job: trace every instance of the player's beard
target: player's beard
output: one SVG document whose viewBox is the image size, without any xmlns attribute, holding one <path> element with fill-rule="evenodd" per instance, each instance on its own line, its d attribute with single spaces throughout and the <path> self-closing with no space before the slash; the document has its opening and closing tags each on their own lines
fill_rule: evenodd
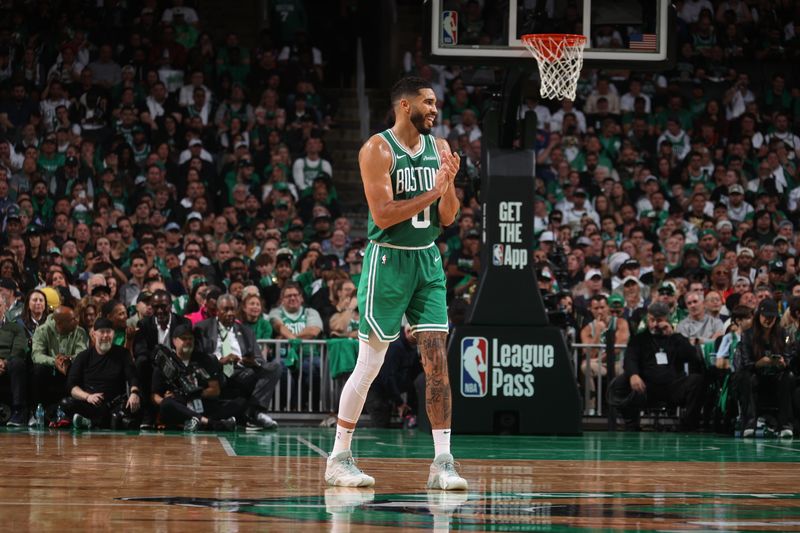
<svg viewBox="0 0 800 533">
<path fill-rule="evenodd" d="M 425 123 L 426 117 L 423 113 L 415 109 L 411 111 L 410 120 L 420 134 L 425 135 L 430 135 L 431 129 L 426 127 Z"/>
</svg>

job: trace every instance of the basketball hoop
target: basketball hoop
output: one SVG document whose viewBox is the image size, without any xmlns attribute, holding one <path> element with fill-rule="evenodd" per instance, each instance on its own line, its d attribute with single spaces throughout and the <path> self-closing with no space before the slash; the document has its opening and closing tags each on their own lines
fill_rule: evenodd
<svg viewBox="0 0 800 533">
<path fill-rule="evenodd" d="M 543 98 L 575 100 L 577 83 L 583 65 L 583 52 L 587 39 L 584 35 L 570 34 L 529 34 L 521 36 L 521 40 L 537 61 L 541 80 L 540 93 Z"/>
</svg>

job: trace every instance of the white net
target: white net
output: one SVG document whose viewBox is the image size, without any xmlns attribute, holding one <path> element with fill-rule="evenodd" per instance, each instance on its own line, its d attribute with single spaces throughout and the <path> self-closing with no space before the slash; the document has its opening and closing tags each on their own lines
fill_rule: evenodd
<svg viewBox="0 0 800 533">
<path fill-rule="evenodd" d="M 583 52 L 587 37 L 581 35 L 539 34 L 522 35 L 522 41 L 537 61 L 541 80 L 540 93 L 543 98 L 554 99 L 566 98 L 570 100 L 575 100 L 577 83 L 583 64 Z"/>
</svg>

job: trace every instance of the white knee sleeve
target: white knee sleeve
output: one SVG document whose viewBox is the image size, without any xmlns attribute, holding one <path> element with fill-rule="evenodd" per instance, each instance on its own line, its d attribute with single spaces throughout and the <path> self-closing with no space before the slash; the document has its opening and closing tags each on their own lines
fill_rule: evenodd
<svg viewBox="0 0 800 533">
<path fill-rule="evenodd" d="M 383 363 L 389 343 L 379 341 L 374 335 L 370 335 L 370 342 L 359 340 L 359 350 L 355 368 L 345 384 L 340 398 L 338 418 L 347 422 L 355 423 L 359 418 L 371 384 L 377 376 Z"/>
</svg>

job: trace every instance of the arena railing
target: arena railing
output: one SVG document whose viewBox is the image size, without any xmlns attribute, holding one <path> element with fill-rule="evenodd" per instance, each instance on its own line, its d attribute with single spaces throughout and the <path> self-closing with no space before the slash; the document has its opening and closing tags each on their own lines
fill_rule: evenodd
<svg viewBox="0 0 800 533">
<path fill-rule="evenodd" d="M 273 401 L 273 411 L 317 418 L 321 414 L 332 414 L 338 412 L 338 401 L 346 378 L 354 365 L 357 354 L 357 341 L 352 339 L 352 348 L 341 351 L 332 360 L 329 350 L 332 340 L 307 340 L 297 341 L 271 339 L 258 341 L 262 355 L 269 361 L 278 357 L 283 368 L 282 378 L 276 388 Z M 584 416 L 603 416 L 605 406 L 603 388 L 605 379 L 600 371 L 595 377 L 595 397 L 585 391 L 591 391 L 590 382 L 592 378 L 589 372 L 581 373 L 581 361 L 589 368 L 591 361 L 591 350 L 596 349 L 605 349 L 606 345 L 576 343 L 571 345 L 572 367 L 576 382 L 583 385 L 584 397 Z M 622 360 L 621 353 L 627 345 L 615 345 L 617 366 L 621 366 Z M 337 343 L 347 343 L 348 339 L 335 339 Z"/>
<path fill-rule="evenodd" d="M 296 341 L 271 339 L 258 341 L 262 356 L 271 361 L 277 357 L 281 363 L 283 370 L 281 379 L 275 390 L 272 406 L 274 412 L 307 415 L 313 415 L 316 419 L 320 414 L 335 413 L 338 409 L 338 401 L 345 379 L 332 379 L 329 359 L 328 340 L 308 340 Z"/>
<path fill-rule="evenodd" d="M 595 394 L 594 398 L 591 397 L 591 372 L 583 372 L 583 376 L 581 376 L 581 361 L 585 363 L 585 367 L 589 370 L 592 358 L 591 355 L 592 350 L 597 349 L 606 350 L 606 344 L 594 344 L 574 343 L 571 345 L 572 351 L 572 362 L 573 372 L 577 383 L 583 382 L 584 408 L 583 416 L 603 416 L 604 400 L 603 388 L 604 376 L 599 370 L 595 378 L 594 388 Z M 615 345 L 615 361 L 616 369 L 621 371 L 623 359 L 622 355 L 627 345 Z M 602 366 L 607 368 L 607 363 L 603 360 Z M 619 371 L 614 374 L 619 375 Z"/>
</svg>

